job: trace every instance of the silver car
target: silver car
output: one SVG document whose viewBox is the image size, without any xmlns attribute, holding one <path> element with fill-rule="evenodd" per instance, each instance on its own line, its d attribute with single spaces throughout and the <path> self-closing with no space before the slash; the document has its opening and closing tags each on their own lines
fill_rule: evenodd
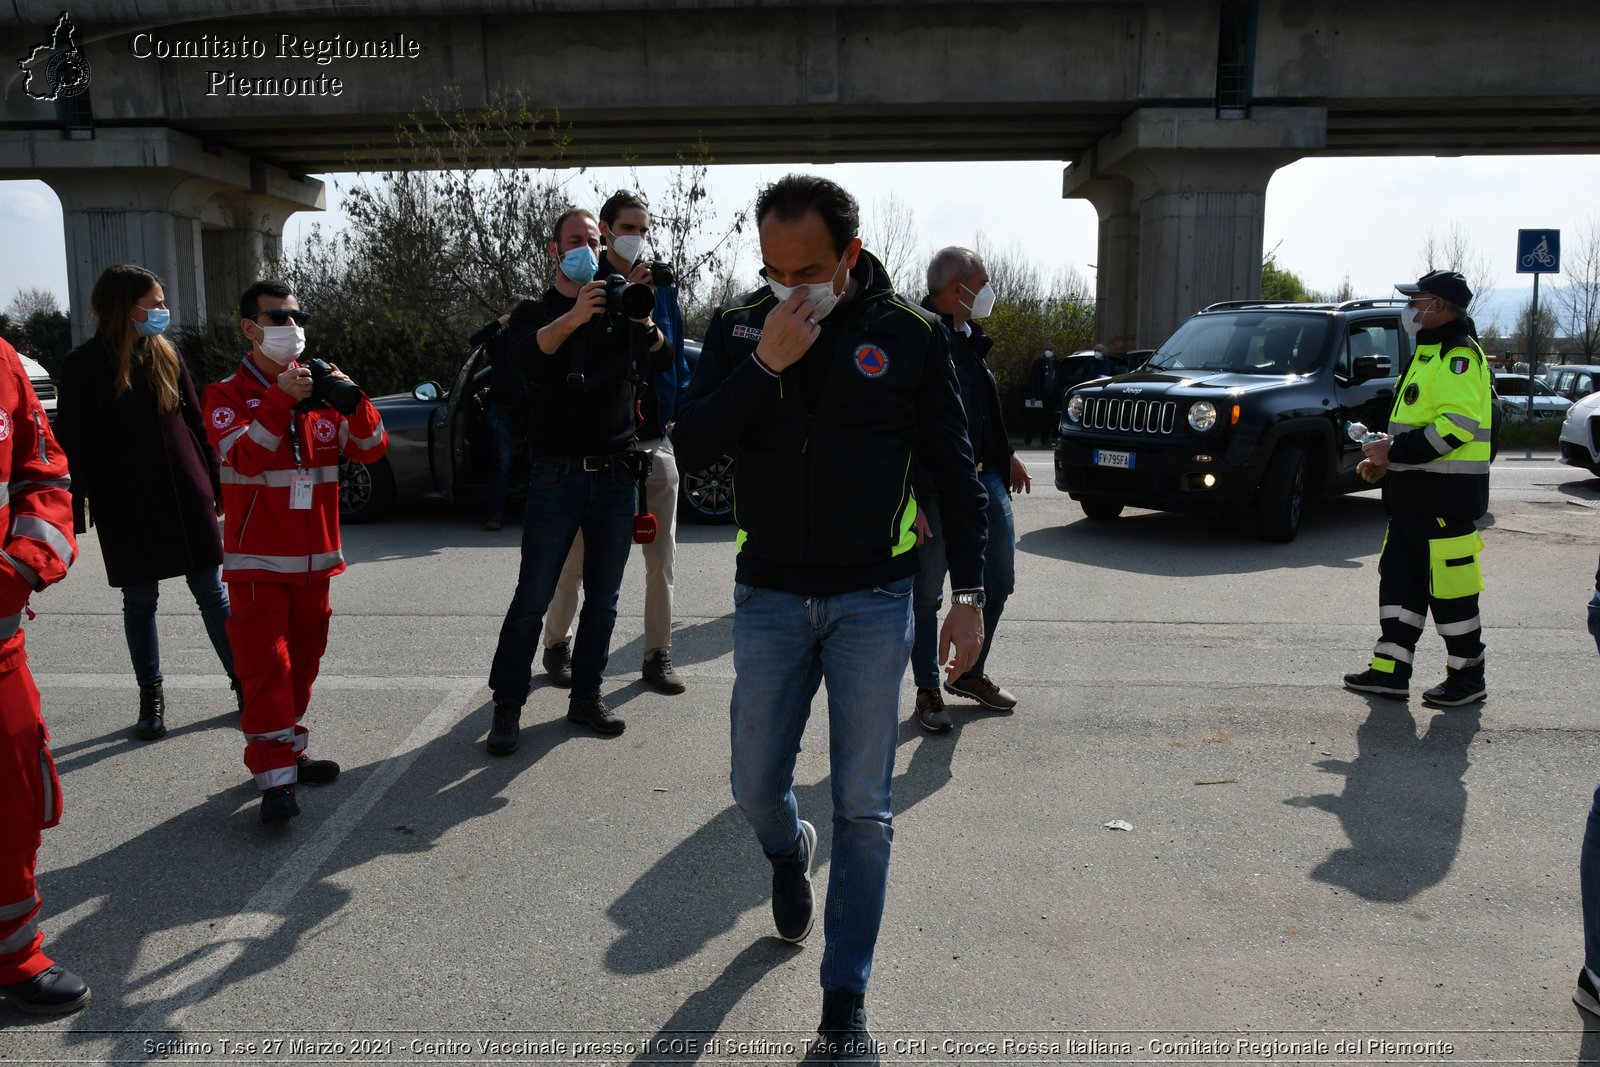
<svg viewBox="0 0 1600 1067">
<path fill-rule="evenodd" d="M 1527 419 L 1529 415 L 1529 398 L 1530 380 L 1525 374 L 1497 373 L 1493 377 L 1494 393 L 1498 397 L 1496 413 L 1507 419 Z M 1539 419 L 1558 419 L 1563 417 L 1573 401 L 1558 394 L 1543 379 L 1531 379 L 1532 393 L 1532 417 Z"/>
</svg>

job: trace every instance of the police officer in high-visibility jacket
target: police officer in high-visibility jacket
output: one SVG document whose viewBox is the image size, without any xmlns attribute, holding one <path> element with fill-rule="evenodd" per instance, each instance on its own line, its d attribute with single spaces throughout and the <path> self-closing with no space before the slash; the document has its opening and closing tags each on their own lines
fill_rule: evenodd
<svg viewBox="0 0 1600 1067">
<path fill-rule="evenodd" d="M 1343 678 L 1347 689 L 1407 699 L 1415 647 L 1430 611 L 1447 650 L 1447 673 L 1443 683 L 1423 693 L 1424 703 L 1452 707 L 1484 700 L 1487 691 L 1478 597 L 1483 585 L 1480 557 L 1483 543 L 1474 522 L 1488 510 L 1492 411 L 1491 374 L 1465 312 L 1473 293 L 1461 273 L 1435 270 L 1397 289 L 1410 298 L 1401 320 L 1415 342 L 1415 355 L 1399 387 L 1386 438 L 1367 444 L 1359 470 L 1368 483 L 1383 482 L 1383 501 L 1391 518 L 1379 562 L 1380 637 L 1367 670 Z"/>
</svg>

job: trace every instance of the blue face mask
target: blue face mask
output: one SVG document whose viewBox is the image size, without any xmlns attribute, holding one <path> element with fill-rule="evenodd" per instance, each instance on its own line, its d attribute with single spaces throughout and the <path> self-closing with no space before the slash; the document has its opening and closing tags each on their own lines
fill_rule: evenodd
<svg viewBox="0 0 1600 1067">
<path fill-rule="evenodd" d="M 582 285 L 592 280 L 596 274 L 598 266 L 598 260 L 593 249 L 586 245 L 568 251 L 560 258 L 560 269 L 562 274 L 575 283 Z"/>
<path fill-rule="evenodd" d="M 133 323 L 138 336 L 149 337 L 160 335 L 166 331 L 170 322 L 170 310 L 165 308 L 146 309 L 146 321 Z"/>
</svg>

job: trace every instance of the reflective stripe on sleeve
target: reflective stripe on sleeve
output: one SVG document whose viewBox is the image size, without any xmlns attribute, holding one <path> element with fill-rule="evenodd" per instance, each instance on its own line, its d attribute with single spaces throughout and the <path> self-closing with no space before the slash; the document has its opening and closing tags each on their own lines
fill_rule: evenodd
<svg viewBox="0 0 1600 1067">
<path fill-rule="evenodd" d="M 245 434 L 251 427 L 239 427 L 223 436 L 219 442 L 219 456 L 226 457 L 238 438 Z"/>
<path fill-rule="evenodd" d="M 261 485 L 278 488 L 288 488 L 301 473 L 297 470 L 270 470 L 257 475 L 243 475 L 228 467 L 224 467 L 221 472 L 222 484 Z M 337 483 L 339 470 L 337 465 L 326 465 L 306 470 L 305 474 L 311 477 L 313 484 Z"/>
<path fill-rule="evenodd" d="M 358 439 L 354 441 L 355 446 L 362 449 L 368 449 L 376 447 L 382 443 L 385 431 L 384 426 L 380 417 L 373 435 L 366 438 Z"/>
<path fill-rule="evenodd" d="M 1490 472 L 1490 460 L 1440 460 L 1423 464 L 1412 464 L 1390 463 L 1389 471 L 1420 471 L 1439 474 L 1486 475 Z"/>
<path fill-rule="evenodd" d="M 76 553 L 71 541 L 56 526 L 37 516 L 24 515 L 13 518 L 11 533 L 13 537 L 26 537 L 46 543 L 60 560 L 69 567 L 75 559 Z"/>
<path fill-rule="evenodd" d="M 282 438 L 267 431 L 259 421 L 254 421 L 247 427 L 245 432 L 255 442 L 270 451 L 276 451 L 281 444 Z"/>
</svg>

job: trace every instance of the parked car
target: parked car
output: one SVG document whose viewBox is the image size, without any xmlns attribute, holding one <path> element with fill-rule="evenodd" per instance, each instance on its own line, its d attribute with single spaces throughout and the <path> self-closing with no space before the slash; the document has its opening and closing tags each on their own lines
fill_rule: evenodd
<svg viewBox="0 0 1600 1067">
<path fill-rule="evenodd" d="M 1564 463 L 1587 470 L 1600 477 L 1600 391 L 1577 401 L 1568 410 L 1559 437 L 1560 459 Z"/>
<path fill-rule="evenodd" d="M 1055 458 L 1056 486 L 1077 500 L 1090 520 L 1111 520 L 1129 506 L 1184 512 L 1245 509 L 1254 511 L 1261 537 L 1289 542 L 1297 535 L 1307 502 L 1317 496 L 1371 488 L 1355 473 L 1362 449 L 1346 432 L 1348 422 L 1383 430 L 1387 425 L 1399 373 L 1412 353 L 1399 321 L 1404 300 L 1388 299 L 1312 305 L 1240 301 L 1214 304 L 1188 319 L 1138 371 L 1075 387 L 1064 406 Z"/>
<path fill-rule="evenodd" d="M 56 414 L 57 394 L 53 381 L 43 366 L 31 358 L 20 353 L 19 357 L 33 389 L 39 399 L 48 419 L 53 422 Z"/>
<path fill-rule="evenodd" d="M 1529 399 L 1530 379 L 1524 374 L 1498 373 L 1493 376 L 1494 389 L 1497 399 L 1497 414 L 1507 419 L 1525 419 L 1529 417 Z M 1534 377 L 1531 381 L 1533 403 L 1532 416 L 1537 419 L 1562 418 L 1573 401 L 1558 394 L 1544 381 Z"/>
<path fill-rule="evenodd" d="M 1062 380 L 1068 389 L 1106 375 L 1096 375 L 1092 369 L 1093 363 L 1101 354 L 1092 349 L 1074 351 L 1061 359 Z M 1113 351 L 1104 353 L 1104 357 L 1110 366 L 1112 375 L 1127 373 L 1139 368 L 1154 350 Z"/>
<path fill-rule="evenodd" d="M 1557 394 L 1575 402 L 1600 390 L 1600 365 L 1563 365 L 1550 368 L 1544 379 Z"/>
<path fill-rule="evenodd" d="M 734 461 L 731 455 L 725 455 L 705 470 L 691 472 L 680 470 L 679 514 L 705 523 L 725 524 L 734 520 L 733 473 Z M 701 352 L 701 342 L 693 340 L 685 340 L 685 357 L 692 369 L 697 363 Z"/>
</svg>

